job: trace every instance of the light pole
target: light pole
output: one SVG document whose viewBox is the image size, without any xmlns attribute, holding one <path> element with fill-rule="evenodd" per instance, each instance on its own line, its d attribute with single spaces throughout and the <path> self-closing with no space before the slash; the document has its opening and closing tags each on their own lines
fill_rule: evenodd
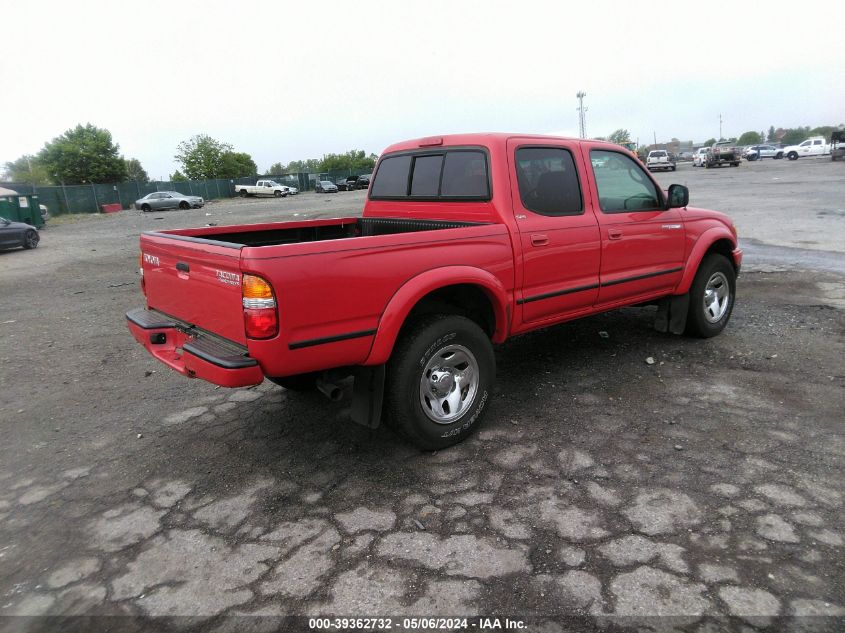
<svg viewBox="0 0 845 633">
<path fill-rule="evenodd" d="M 583 104 L 583 100 L 586 95 L 586 93 L 580 90 L 576 95 L 579 101 L 579 106 L 577 109 L 579 113 L 579 130 L 580 138 L 585 139 L 586 137 L 586 130 L 585 115 L 586 109 Z"/>
</svg>

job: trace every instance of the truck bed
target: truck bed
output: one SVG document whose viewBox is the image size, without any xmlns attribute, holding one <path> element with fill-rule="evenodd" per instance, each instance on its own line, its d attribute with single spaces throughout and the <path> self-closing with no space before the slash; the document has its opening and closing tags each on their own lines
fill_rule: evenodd
<svg viewBox="0 0 845 633">
<path fill-rule="evenodd" d="M 396 218 L 341 218 L 341 219 L 286 222 L 264 225 L 248 225 L 229 227 L 211 227 L 147 233 L 151 235 L 164 235 L 168 237 L 193 241 L 198 239 L 219 245 L 233 247 L 249 246 L 254 247 L 327 241 L 342 239 L 448 229 L 480 225 L 472 222 L 453 222 L 437 220 L 423 220 Z"/>
</svg>

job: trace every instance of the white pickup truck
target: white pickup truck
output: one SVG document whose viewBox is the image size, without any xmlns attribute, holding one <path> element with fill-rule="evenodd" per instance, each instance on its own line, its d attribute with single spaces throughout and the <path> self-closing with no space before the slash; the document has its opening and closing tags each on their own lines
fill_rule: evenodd
<svg viewBox="0 0 845 633">
<path fill-rule="evenodd" d="M 829 155 L 831 151 L 831 146 L 822 135 L 808 139 L 797 145 L 788 146 L 783 149 L 783 155 L 790 160 L 796 160 L 800 157 Z"/>
<path fill-rule="evenodd" d="M 242 197 L 251 196 L 265 196 L 286 197 L 290 192 L 289 187 L 280 184 L 272 180 L 258 180 L 256 185 L 235 185 L 235 193 Z"/>
</svg>

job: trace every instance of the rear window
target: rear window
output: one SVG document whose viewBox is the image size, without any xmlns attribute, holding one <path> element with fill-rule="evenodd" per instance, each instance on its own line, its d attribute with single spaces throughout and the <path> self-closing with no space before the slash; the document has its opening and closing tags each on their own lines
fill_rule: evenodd
<svg viewBox="0 0 845 633">
<path fill-rule="evenodd" d="M 386 157 L 380 162 L 371 190 L 370 197 L 374 199 L 382 198 L 389 199 L 413 198 L 431 200 L 449 199 L 454 200 L 488 200 L 490 195 L 487 158 L 485 153 L 479 150 L 467 150 L 461 149 L 432 153 L 407 154 Z"/>
</svg>

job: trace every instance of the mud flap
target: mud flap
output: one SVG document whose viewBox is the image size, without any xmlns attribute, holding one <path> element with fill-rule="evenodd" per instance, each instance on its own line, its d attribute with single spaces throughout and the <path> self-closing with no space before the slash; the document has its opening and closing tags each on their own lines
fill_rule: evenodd
<svg viewBox="0 0 845 633">
<path fill-rule="evenodd" d="M 351 415 L 353 421 L 363 426 L 374 429 L 380 425 L 384 393 L 385 373 L 385 364 L 371 367 L 357 366 L 354 371 L 354 382 Z"/>
<path fill-rule="evenodd" d="M 662 299 L 658 304 L 658 309 L 655 316 L 654 325 L 655 330 L 665 333 L 670 332 L 674 334 L 683 334 L 686 326 L 686 322 L 689 308 L 689 293 L 673 296 Z"/>
</svg>

